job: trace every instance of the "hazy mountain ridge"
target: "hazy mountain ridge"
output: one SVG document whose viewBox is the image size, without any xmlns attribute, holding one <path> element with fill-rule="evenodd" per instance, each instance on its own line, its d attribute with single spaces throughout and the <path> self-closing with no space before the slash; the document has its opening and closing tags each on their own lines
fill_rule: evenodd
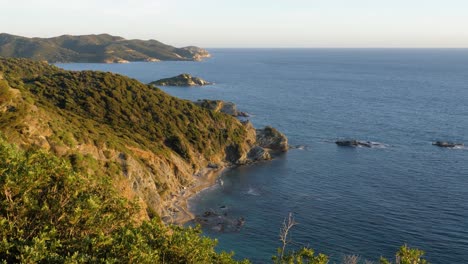
<svg viewBox="0 0 468 264">
<path fill-rule="evenodd" d="M 2 33 L 0 36 L 0 56 L 16 58 L 26 58 L 54 63 L 63 62 L 84 62 L 107 63 L 119 63 L 134 61 L 163 61 L 167 60 L 188 61 L 197 61 L 211 56 L 206 50 L 192 46 L 181 48 L 177 48 L 160 42 L 156 40 L 128 40 L 118 36 L 114 36 L 107 34 L 74 36 L 70 35 L 65 35 L 49 38 L 29 38 Z"/>
</svg>

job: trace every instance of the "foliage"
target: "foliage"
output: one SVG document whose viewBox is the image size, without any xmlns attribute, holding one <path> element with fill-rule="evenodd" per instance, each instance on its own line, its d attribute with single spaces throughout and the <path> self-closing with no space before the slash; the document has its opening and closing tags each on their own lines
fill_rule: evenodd
<svg viewBox="0 0 468 264">
<path fill-rule="evenodd" d="M 189 162 L 194 162 L 191 152 L 202 155 L 209 159 L 213 154 L 220 153 L 228 146 L 241 144 L 245 140 L 246 130 L 239 121 L 232 117 L 221 113 L 215 113 L 197 106 L 188 101 L 175 98 L 166 94 L 160 90 L 143 84 L 127 77 L 110 73 L 86 71 L 80 72 L 65 71 L 43 63 L 20 59 L 0 59 L 0 71 L 3 72 L 10 85 L 21 90 L 23 97 L 29 97 L 39 106 L 52 114 L 58 115 L 64 120 L 49 122 L 56 135 L 68 146 L 84 142 L 94 142 L 98 147 L 112 145 L 125 153 L 123 146 L 133 144 L 160 154 L 165 154 L 168 147 Z"/>
<path fill-rule="evenodd" d="M 315 255 L 314 250 L 308 247 L 303 247 L 296 251 L 294 250 L 287 250 L 287 246 L 293 242 L 290 238 L 290 233 L 293 227 L 297 225 L 297 224 L 291 212 L 288 217 L 283 222 L 280 232 L 279 237 L 283 247 L 278 248 L 277 255 L 273 256 L 272 259 L 274 264 L 301 264 L 305 263 L 312 264 L 327 264 L 329 260 L 328 256 L 321 253 Z M 428 264 L 428 262 L 422 258 L 424 254 L 424 252 L 418 249 L 409 248 L 407 245 L 403 245 L 397 253 L 395 264 Z M 352 256 L 347 256 L 343 259 L 343 263 L 358 263 L 359 257 L 354 255 Z M 381 264 L 393 264 L 381 256 L 380 261 Z"/>
<path fill-rule="evenodd" d="M 278 264 L 300 264 L 304 263 L 315 264 L 328 264 L 328 256 L 321 254 L 316 255 L 313 249 L 307 247 L 303 247 L 297 251 L 286 251 L 287 245 L 293 242 L 289 239 L 291 229 L 297 224 L 291 212 L 288 217 L 283 222 L 280 232 L 279 236 L 282 243 L 282 247 L 277 249 L 277 255 L 272 257 L 273 263 Z"/>
<path fill-rule="evenodd" d="M 176 48 L 154 40 L 145 41 L 141 40 L 127 40 L 119 37 L 106 34 L 75 36 L 65 35 L 52 38 L 29 38 L 5 34 L 0 34 L 0 56 L 11 57 L 29 58 L 36 60 L 44 60 L 52 62 L 117 62 L 121 60 L 136 61 L 142 61 L 154 59 L 165 60 L 195 60 L 200 56 L 208 56 L 207 51 L 196 47 L 186 48 Z"/>
<path fill-rule="evenodd" d="M 428 263 L 424 258 L 423 260 L 424 251 L 418 249 L 414 249 L 410 248 L 406 245 L 403 245 L 396 254 L 396 257 L 395 264 L 426 264 Z M 393 262 L 391 262 L 386 259 L 382 257 L 381 256 L 380 263 L 383 264 L 390 264 Z"/>
<path fill-rule="evenodd" d="M 200 236 L 200 229 L 166 226 L 156 219 L 138 225 L 134 218 L 139 209 L 137 204 L 120 197 L 108 182 L 110 179 L 74 172 L 68 162 L 41 151 L 22 151 L 0 139 L 0 259 L 10 263 L 16 262 L 29 263 L 139 263 L 235 263 L 231 254 L 217 253 L 214 249 L 216 241 Z"/>
</svg>

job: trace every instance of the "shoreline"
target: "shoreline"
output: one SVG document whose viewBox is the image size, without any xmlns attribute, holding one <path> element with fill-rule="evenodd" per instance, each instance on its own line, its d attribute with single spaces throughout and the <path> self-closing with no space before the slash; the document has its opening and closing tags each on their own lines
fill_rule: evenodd
<svg viewBox="0 0 468 264">
<path fill-rule="evenodd" d="M 169 224 L 179 225 L 181 226 L 194 219 L 195 215 L 190 211 L 188 201 L 194 196 L 198 194 L 204 190 L 210 187 L 214 186 L 217 180 L 224 172 L 228 170 L 232 166 L 222 166 L 216 169 L 204 168 L 198 173 L 199 175 L 194 174 L 194 181 L 190 187 L 184 190 L 181 190 L 179 194 L 171 199 L 168 205 L 168 207 L 173 209 L 170 221 L 166 222 Z"/>
</svg>

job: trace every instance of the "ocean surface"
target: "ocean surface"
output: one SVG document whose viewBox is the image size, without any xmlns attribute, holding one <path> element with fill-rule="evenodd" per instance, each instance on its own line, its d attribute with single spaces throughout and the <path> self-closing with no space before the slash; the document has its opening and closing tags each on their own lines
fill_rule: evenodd
<svg viewBox="0 0 468 264">
<path fill-rule="evenodd" d="M 468 263 L 468 148 L 447 149 L 433 146 L 432 141 L 443 140 L 468 143 L 468 50 L 398 49 L 211 49 L 213 58 L 202 62 L 177 62 L 110 64 L 57 64 L 62 68 L 74 70 L 96 70 L 116 72 L 135 78 L 145 83 L 186 72 L 216 83 L 212 86 L 192 88 L 168 87 L 162 89 L 177 97 L 193 100 L 206 98 L 227 100 L 237 103 L 239 110 L 252 114 L 250 119 L 256 127 L 272 125 L 287 135 L 291 145 L 301 145 L 305 148 L 294 149 L 272 161 L 233 169 L 225 173 L 216 185 L 197 195 L 191 202 L 191 209 L 199 214 L 209 209 L 226 211 L 230 217 L 245 217 L 245 224 L 240 232 L 219 233 L 207 227 L 203 233 L 219 240 L 219 250 L 236 251 L 237 258 L 249 258 L 256 263 L 267 263 L 280 245 L 278 234 L 284 218 L 292 211 L 298 224 L 292 231 L 293 248 L 299 245 L 306 245 L 331 256 L 332 262 L 338 262 L 345 254 L 357 254 L 363 259 L 376 261 L 381 256 L 392 257 L 401 245 L 405 244 L 425 250 L 428 260 L 433 263 Z M 382 143 L 378 148 L 349 148 L 336 146 L 333 141 L 342 138 L 351 138 Z"/>
</svg>

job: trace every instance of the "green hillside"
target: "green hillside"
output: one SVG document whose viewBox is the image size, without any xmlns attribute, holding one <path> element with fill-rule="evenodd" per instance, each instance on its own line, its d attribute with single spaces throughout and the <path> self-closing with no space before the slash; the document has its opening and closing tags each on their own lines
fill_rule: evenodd
<svg viewBox="0 0 468 264">
<path fill-rule="evenodd" d="M 16 58 L 27 58 L 35 60 L 47 61 L 52 63 L 61 62 L 101 62 L 110 63 L 132 61 L 184 60 L 200 60 L 210 56 L 206 50 L 192 46 L 183 48 L 176 48 L 165 44 L 155 40 L 127 40 L 121 37 L 113 36 L 107 34 L 74 36 L 66 35 L 50 38 L 29 38 L 2 33 L 0 36 L 0 56 Z"/>
<path fill-rule="evenodd" d="M 130 197 L 139 197 L 146 206 L 149 215 L 170 216 L 170 198 L 179 195 L 181 191 L 198 183 L 199 178 L 193 176 L 204 172 L 209 164 L 233 164 L 245 162 L 247 154 L 255 143 L 255 130 L 250 126 L 244 125 L 233 117 L 199 107 L 188 101 L 175 98 L 166 94 L 160 90 L 124 76 L 110 73 L 86 71 L 80 72 L 66 71 L 44 63 L 23 59 L 0 59 L 0 130 L 10 142 L 14 142 L 25 148 L 38 147 L 50 151 L 58 156 L 67 157 L 75 168 L 84 171 L 109 175 L 113 177 L 115 185 Z"/>
</svg>

